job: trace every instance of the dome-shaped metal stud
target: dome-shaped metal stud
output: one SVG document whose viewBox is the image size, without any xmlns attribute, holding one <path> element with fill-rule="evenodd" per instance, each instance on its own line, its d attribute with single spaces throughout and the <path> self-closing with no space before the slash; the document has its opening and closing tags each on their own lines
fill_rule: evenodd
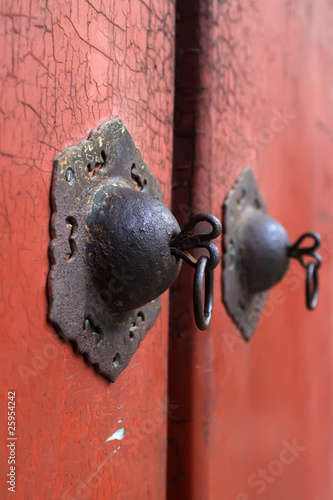
<svg viewBox="0 0 333 500">
<path fill-rule="evenodd" d="M 227 311 L 246 340 L 250 339 L 256 328 L 267 297 L 267 291 L 281 280 L 287 271 L 291 257 L 298 259 L 307 271 L 306 284 L 306 306 L 311 310 L 316 306 L 318 297 L 318 270 L 321 264 L 321 257 L 314 252 L 320 246 L 320 237 L 315 233 L 307 233 L 300 237 L 295 244 L 291 246 L 288 234 L 282 225 L 268 215 L 266 207 L 250 167 L 245 167 L 234 186 L 229 193 L 224 204 L 223 271 L 223 298 Z M 302 246 L 303 241 L 308 238 L 312 239 L 312 245 L 307 247 Z M 310 257 L 310 262 L 304 262 L 303 255 Z"/>
</svg>

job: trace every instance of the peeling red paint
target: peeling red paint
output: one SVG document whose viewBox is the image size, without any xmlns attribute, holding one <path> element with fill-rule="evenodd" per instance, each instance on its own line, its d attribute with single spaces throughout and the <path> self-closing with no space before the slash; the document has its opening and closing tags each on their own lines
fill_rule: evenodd
<svg viewBox="0 0 333 500">
<path fill-rule="evenodd" d="M 166 0 L 150 2 L 127 0 L 121 2 L 57 1 L 40 2 L 20 0 L 16 3 L 1 2 L 0 40 L 0 117 L 1 197 L 0 209 L 1 255 L 0 308 L 4 345 L 1 353 L 2 408 L 6 401 L 6 390 L 17 390 L 17 497 L 38 499 L 99 498 L 136 499 L 145 491 L 148 498 L 165 498 L 166 418 L 146 421 L 162 403 L 166 405 L 167 365 L 167 296 L 163 301 L 162 313 L 126 372 L 112 385 L 86 365 L 81 356 L 76 356 L 71 345 L 63 343 L 46 321 L 46 280 L 48 269 L 49 219 L 49 193 L 53 158 L 68 145 L 75 144 L 103 120 L 119 115 L 130 131 L 144 158 L 162 185 L 167 203 L 170 199 L 173 113 L 174 5 Z M 118 450 L 118 441 L 105 442 L 117 427 L 120 418 L 127 432 Z M 7 488 L 2 474 L 0 498 L 7 498 Z M 7 472 L 6 457 L 1 452 L 0 471 Z M 6 423 L 1 412 L 1 435 L 6 436 Z"/>
<path fill-rule="evenodd" d="M 306 230 L 318 230 L 323 238 L 320 302 L 316 311 L 308 314 L 304 302 L 304 273 L 295 263 L 282 284 L 272 291 L 261 324 L 251 344 L 244 344 L 224 310 L 221 299 L 221 269 L 216 273 L 214 315 L 211 330 L 199 333 L 194 328 L 191 293 L 192 270 L 185 267 L 172 293 L 169 387 L 169 499 L 248 500 L 258 496 L 253 484 L 258 470 L 280 459 L 282 452 L 295 441 L 304 451 L 265 487 L 259 498 L 266 500 L 296 499 L 309 500 L 331 500 L 333 492 L 331 461 L 332 339 L 330 324 L 332 305 L 332 141 L 333 133 L 331 88 L 333 61 L 331 25 L 333 13 L 329 0 L 307 1 L 179 1 L 178 64 L 182 70 L 177 76 L 174 196 L 174 211 L 183 225 L 191 211 L 209 211 L 220 218 L 223 200 L 244 164 L 251 163 L 272 216 L 284 224 L 293 240 Z M 166 0 L 78 1 L 19 1 L 12 3 L 0 1 L 0 152 L 2 172 L 0 187 L 0 226 L 1 248 L 0 311 L 4 343 L 0 356 L 2 391 L 0 406 L 5 412 L 7 390 L 17 390 L 17 498 L 71 498 L 164 499 L 165 493 L 167 394 L 167 297 L 155 326 L 124 373 L 113 386 L 95 372 L 46 324 L 46 278 L 48 270 L 49 216 L 49 192 L 53 158 L 68 145 L 75 144 L 104 119 L 120 115 L 170 201 L 173 130 L 174 62 L 174 3 Z M 123 440 L 105 441 L 119 426 L 120 419 L 127 432 Z M 6 471 L 5 454 L 0 454 L 0 471 Z M 0 417 L 1 436 L 6 436 L 6 422 Z M 1 498 L 6 498 L 6 485 L 1 481 Z"/>
<path fill-rule="evenodd" d="M 211 328 L 203 333 L 194 328 L 191 291 L 192 271 L 184 268 L 171 293 L 171 325 L 169 355 L 169 397 L 179 406 L 169 420 L 168 478 L 170 499 L 239 500 L 279 500 L 283 499 L 328 500 L 333 496 L 331 411 L 332 399 L 332 256 L 331 218 L 332 206 L 333 108 L 332 104 L 333 56 L 331 31 L 333 10 L 329 1 L 212 1 L 178 2 L 174 171 L 173 188 L 173 209 L 181 225 L 190 212 L 208 211 L 221 218 L 223 200 L 242 169 L 248 162 L 253 167 L 271 215 L 284 225 L 293 241 L 306 230 L 316 230 L 322 234 L 324 263 L 320 278 L 320 301 L 316 311 L 309 313 L 305 307 L 305 272 L 293 264 L 284 281 L 271 291 L 261 324 L 249 345 L 244 343 L 226 313 L 221 300 L 221 267 L 215 274 L 215 298 Z M 294 462 L 259 488 L 250 485 L 259 478 L 252 475 L 279 459 L 284 440 L 306 448 Z"/>
</svg>

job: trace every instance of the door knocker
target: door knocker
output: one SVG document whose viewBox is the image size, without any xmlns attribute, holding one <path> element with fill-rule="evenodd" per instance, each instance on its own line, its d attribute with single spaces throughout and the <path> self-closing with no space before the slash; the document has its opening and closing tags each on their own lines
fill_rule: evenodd
<svg viewBox="0 0 333 500">
<path fill-rule="evenodd" d="M 49 303 L 48 318 L 63 337 L 75 342 L 79 350 L 105 375 L 113 381 L 127 365 L 149 328 L 153 326 L 160 309 L 160 295 L 170 287 L 180 271 L 183 260 L 195 268 L 193 295 L 195 318 L 199 329 L 206 329 L 210 322 L 213 299 L 213 273 L 220 260 L 218 249 L 211 241 L 221 234 L 221 223 L 215 216 L 204 214 L 194 217 L 182 231 L 173 215 L 162 202 L 163 196 L 157 180 L 144 162 L 129 133 L 120 119 L 114 119 L 103 124 L 76 147 L 69 147 L 55 160 L 51 193 L 52 214 L 51 223 L 50 268 L 48 281 Z M 209 234 L 193 234 L 196 225 L 204 220 L 213 227 Z M 210 255 L 200 257 L 197 262 L 188 251 L 195 248 L 205 248 Z"/>
<path fill-rule="evenodd" d="M 250 339 L 254 332 L 258 322 L 268 294 L 267 290 L 280 281 L 287 271 L 291 258 L 297 259 L 306 270 L 306 304 L 309 311 L 317 306 L 319 288 L 318 271 L 321 265 L 321 257 L 316 251 L 321 243 L 319 234 L 313 233 L 305 233 L 292 245 L 285 229 L 280 223 L 268 216 L 266 207 L 250 167 L 245 167 L 234 186 L 229 193 L 224 204 L 223 269 L 223 298 L 227 311 L 246 340 Z M 310 241 L 309 246 L 304 246 L 305 241 Z"/>
</svg>

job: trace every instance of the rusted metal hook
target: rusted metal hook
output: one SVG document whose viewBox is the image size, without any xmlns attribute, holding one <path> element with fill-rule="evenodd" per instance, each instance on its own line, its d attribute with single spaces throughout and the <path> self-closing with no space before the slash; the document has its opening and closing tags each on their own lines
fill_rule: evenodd
<svg viewBox="0 0 333 500">
<path fill-rule="evenodd" d="M 295 243 L 288 248 L 288 256 L 297 259 L 306 270 L 307 271 L 306 282 L 306 302 L 308 310 L 313 310 L 317 305 L 319 293 L 319 284 L 318 271 L 321 266 L 322 262 L 321 256 L 315 252 L 321 245 L 321 239 L 319 234 L 314 232 L 307 232 L 302 235 Z M 300 246 L 307 239 L 312 239 L 313 243 L 311 246 L 305 247 Z M 307 263 L 304 259 L 304 255 L 314 259 Z"/>
<path fill-rule="evenodd" d="M 182 259 L 192 267 L 195 268 L 195 273 L 193 285 L 193 295 L 194 313 L 197 326 L 200 330 L 206 330 L 210 324 L 213 305 L 214 270 L 220 262 L 220 255 L 218 249 L 211 241 L 219 236 L 222 231 L 222 224 L 215 216 L 208 214 L 198 214 L 192 218 L 188 224 L 183 228 L 181 232 L 172 238 L 170 242 L 170 249 L 172 254 Z M 207 222 L 213 227 L 210 233 L 191 235 L 195 227 L 199 222 Z M 202 256 L 197 260 L 187 251 L 195 248 L 204 248 L 208 250 L 210 257 Z M 205 299 L 203 302 L 203 288 L 205 292 Z"/>
</svg>

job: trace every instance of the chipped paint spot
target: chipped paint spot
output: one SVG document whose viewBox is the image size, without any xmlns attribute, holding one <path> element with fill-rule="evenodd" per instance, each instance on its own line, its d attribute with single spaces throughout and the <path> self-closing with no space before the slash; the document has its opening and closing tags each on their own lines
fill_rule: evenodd
<svg viewBox="0 0 333 500">
<path fill-rule="evenodd" d="M 119 419 L 118 422 L 119 423 L 123 422 L 123 419 Z"/>
<path fill-rule="evenodd" d="M 119 406 L 117 408 L 119 411 L 122 407 L 123 409 L 124 404 Z"/>
<path fill-rule="evenodd" d="M 106 441 L 106 442 L 117 439 L 118 440 L 122 440 L 124 438 L 125 434 L 125 429 L 126 428 L 122 427 L 112 434 Z"/>
</svg>

